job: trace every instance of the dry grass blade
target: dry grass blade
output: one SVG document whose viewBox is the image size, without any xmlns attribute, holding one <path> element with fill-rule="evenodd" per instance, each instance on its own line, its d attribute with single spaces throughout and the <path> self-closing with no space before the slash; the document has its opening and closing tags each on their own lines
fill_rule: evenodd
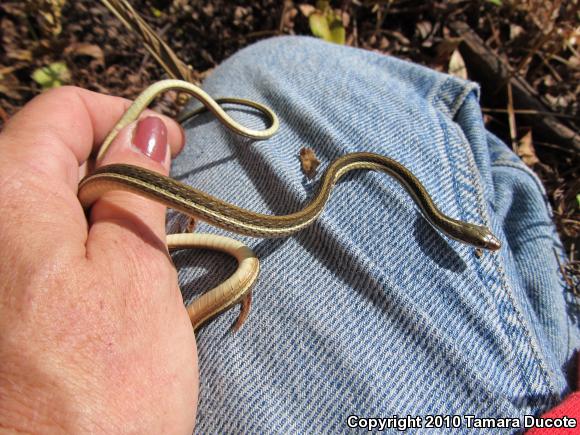
<svg viewBox="0 0 580 435">
<path fill-rule="evenodd" d="M 140 16 L 126 0 L 101 0 L 102 3 L 130 30 L 138 35 L 142 40 L 146 48 L 167 73 L 172 78 L 184 80 L 190 82 L 195 83 L 191 70 L 185 63 L 181 61 L 175 53 L 151 28 Z"/>
<path fill-rule="evenodd" d="M 514 110 L 513 101 L 513 95 L 511 82 L 507 81 L 507 93 L 508 99 L 507 104 L 510 138 L 513 151 L 517 153 L 517 130 Z"/>
</svg>

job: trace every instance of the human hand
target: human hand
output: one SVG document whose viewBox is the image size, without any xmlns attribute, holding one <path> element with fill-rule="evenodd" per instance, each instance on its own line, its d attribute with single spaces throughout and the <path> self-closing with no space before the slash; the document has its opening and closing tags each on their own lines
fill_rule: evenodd
<svg viewBox="0 0 580 435">
<path fill-rule="evenodd" d="M 0 428 L 22 432 L 191 433 L 195 421 L 198 387 L 197 353 L 193 331 L 179 291 L 176 272 L 165 247 L 165 207 L 124 191 L 107 193 L 92 207 L 89 226 L 77 198 L 77 187 L 87 160 L 128 106 L 129 101 L 67 86 L 47 92 L 30 102 L 8 122 L 0 136 L 0 339 Z M 131 163 L 167 174 L 170 159 L 183 145 L 183 135 L 177 123 L 159 115 L 121 131 L 102 163 Z"/>
</svg>

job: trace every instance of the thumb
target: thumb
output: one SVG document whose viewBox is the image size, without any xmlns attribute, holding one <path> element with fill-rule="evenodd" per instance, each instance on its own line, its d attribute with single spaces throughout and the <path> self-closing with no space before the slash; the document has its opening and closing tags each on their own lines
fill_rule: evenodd
<svg viewBox="0 0 580 435">
<path fill-rule="evenodd" d="M 133 193 L 120 191 L 108 191 L 92 206 L 90 220 L 91 226 L 87 243 L 87 252 L 99 245 L 103 247 L 99 251 L 106 253 L 112 242 L 117 249 L 121 247 L 131 250 L 142 252 L 141 244 L 146 243 L 165 252 L 165 206 Z M 166 175 L 169 171 L 170 159 L 170 147 L 168 141 L 168 129 L 161 117 L 147 116 L 121 130 L 112 144 L 99 166 L 115 163 L 131 164 Z M 173 143 L 173 149 L 180 146 Z M 178 128 L 175 124 L 170 128 Z"/>
</svg>

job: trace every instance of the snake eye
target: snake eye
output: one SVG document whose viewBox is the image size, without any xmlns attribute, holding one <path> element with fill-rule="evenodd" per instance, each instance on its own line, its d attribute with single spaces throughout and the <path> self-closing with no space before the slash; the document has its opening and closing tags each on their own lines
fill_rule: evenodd
<svg viewBox="0 0 580 435">
<path fill-rule="evenodd" d="M 487 227 L 475 225 L 474 226 L 478 234 L 478 241 L 477 246 L 480 248 L 495 251 L 499 250 L 501 247 L 501 242 Z"/>
<path fill-rule="evenodd" d="M 478 248 L 487 250 L 496 251 L 501 248 L 501 242 L 487 227 L 470 223 L 464 223 L 464 229 L 463 236 L 466 238 L 463 240 L 469 240 L 469 243 Z"/>
</svg>

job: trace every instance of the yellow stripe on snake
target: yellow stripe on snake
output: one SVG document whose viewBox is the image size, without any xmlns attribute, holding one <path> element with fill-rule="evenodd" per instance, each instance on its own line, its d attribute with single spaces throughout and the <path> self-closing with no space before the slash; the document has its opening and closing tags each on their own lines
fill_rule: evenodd
<svg viewBox="0 0 580 435">
<path fill-rule="evenodd" d="M 500 242 L 487 227 L 461 221 L 451 218 L 440 211 L 420 181 L 406 167 L 391 159 L 374 153 L 356 152 L 339 157 L 330 164 L 323 176 L 317 194 L 302 210 L 288 215 L 278 216 L 255 213 L 226 202 L 170 178 L 136 166 L 121 164 L 103 166 L 84 178 L 79 185 L 78 199 L 85 208 L 90 207 L 104 192 L 115 189 L 125 190 L 151 199 L 192 217 L 201 219 L 214 225 L 236 233 L 263 238 L 273 238 L 286 237 L 312 224 L 322 212 L 336 182 L 346 173 L 360 169 L 382 171 L 395 178 L 404 187 L 430 224 L 449 237 L 481 249 L 496 250 L 500 248 Z M 212 318 L 241 302 L 246 303 L 234 328 L 241 326 L 249 309 L 251 291 L 259 272 L 259 262 L 251 250 L 240 242 L 226 237 L 207 234 L 173 234 L 167 236 L 168 249 L 198 248 L 221 251 L 235 257 L 239 264 L 237 271 L 227 280 L 195 300 L 187 307 L 194 330 Z M 277 131 L 279 124 L 277 116 L 266 106 L 246 99 L 230 98 L 215 100 L 194 84 L 177 80 L 164 80 L 151 85 L 137 98 L 114 127 L 101 146 L 97 160 L 101 160 L 119 131 L 138 118 L 156 96 L 168 90 L 177 90 L 189 93 L 203 103 L 206 109 L 214 113 L 218 120 L 228 128 L 241 135 L 258 140 L 268 139 Z M 271 122 L 267 129 L 258 131 L 246 128 L 235 121 L 220 107 L 220 103 L 233 103 L 252 107 L 263 113 Z M 201 111 L 197 110 L 180 117 L 181 123 Z"/>
</svg>

